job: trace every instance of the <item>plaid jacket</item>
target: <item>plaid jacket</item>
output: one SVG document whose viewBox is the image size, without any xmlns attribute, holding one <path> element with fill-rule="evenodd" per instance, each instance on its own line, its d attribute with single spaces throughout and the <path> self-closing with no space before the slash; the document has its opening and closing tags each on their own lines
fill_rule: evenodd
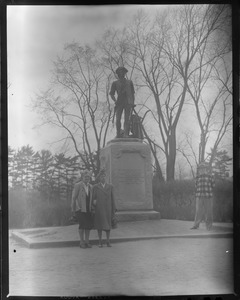
<svg viewBox="0 0 240 300">
<path fill-rule="evenodd" d="M 196 197 L 206 197 L 210 198 L 213 197 L 213 189 L 214 185 L 215 185 L 213 176 L 208 174 L 201 174 L 203 175 L 198 175 L 196 178 L 196 184 L 195 182 L 196 192 Z"/>
</svg>

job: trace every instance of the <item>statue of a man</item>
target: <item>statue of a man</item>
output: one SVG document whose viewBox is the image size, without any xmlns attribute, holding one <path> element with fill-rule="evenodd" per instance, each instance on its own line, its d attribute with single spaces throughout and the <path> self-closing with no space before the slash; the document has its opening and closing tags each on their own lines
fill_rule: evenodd
<svg viewBox="0 0 240 300">
<path fill-rule="evenodd" d="M 125 76 L 128 71 L 125 67 L 119 67 L 116 69 L 116 73 L 119 79 L 113 82 L 111 88 L 110 95 L 114 102 L 115 102 L 116 124 L 117 138 L 121 137 L 121 119 L 123 111 L 124 109 L 124 137 L 128 137 L 129 135 L 130 123 L 131 114 L 134 106 L 134 102 L 135 98 L 134 95 L 135 93 L 133 83 L 132 81 L 125 78 Z M 117 94 L 117 100 L 115 97 L 115 91 Z"/>
</svg>

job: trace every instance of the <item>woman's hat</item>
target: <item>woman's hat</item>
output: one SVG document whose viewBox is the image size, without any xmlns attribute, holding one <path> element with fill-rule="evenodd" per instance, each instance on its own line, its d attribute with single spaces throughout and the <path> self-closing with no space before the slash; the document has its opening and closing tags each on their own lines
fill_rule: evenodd
<svg viewBox="0 0 240 300">
<path fill-rule="evenodd" d="M 96 179 L 98 182 L 100 178 L 103 174 L 104 175 L 106 176 L 106 172 L 105 169 L 101 169 L 96 177 Z"/>
<path fill-rule="evenodd" d="M 90 176 L 91 178 L 92 174 L 91 171 L 87 170 L 85 170 L 81 172 L 81 177 L 88 176 Z"/>
<path fill-rule="evenodd" d="M 117 73 L 115 74 L 119 74 L 119 72 L 124 72 L 125 75 L 128 71 L 125 67 L 118 67 L 115 72 Z"/>
</svg>

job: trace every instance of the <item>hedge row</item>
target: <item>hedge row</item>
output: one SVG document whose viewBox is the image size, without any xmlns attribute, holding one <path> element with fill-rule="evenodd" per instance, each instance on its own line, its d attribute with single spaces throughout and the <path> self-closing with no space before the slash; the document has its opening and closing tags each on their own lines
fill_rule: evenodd
<svg viewBox="0 0 240 300">
<path fill-rule="evenodd" d="M 26 191 L 22 189 L 9 190 L 9 228 L 25 228 L 51 226 L 63 226 L 67 224 L 71 215 L 70 202 L 57 199 L 53 202 L 49 203 L 47 200 L 42 198 L 39 192 L 33 190 L 29 191 Z M 153 197 L 154 209 L 160 212 L 161 218 L 166 219 L 193 220 L 195 212 L 194 181 L 192 180 L 186 181 L 175 181 L 163 183 L 160 183 L 153 180 Z M 232 221 L 233 211 L 233 191 L 232 182 L 228 181 L 220 181 L 215 183 L 214 196 L 213 216 L 215 222 L 227 222 Z"/>
<path fill-rule="evenodd" d="M 28 228 L 37 227 L 58 226 L 62 226 L 66 224 L 71 215 L 70 203 L 65 202 L 58 200 L 54 202 L 48 202 L 42 198 L 39 192 L 34 190 L 28 191 L 21 189 L 15 190 L 10 190 L 9 195 L 9 228 Z"/>
<path fill-rule="evenodd" d="M 195 212 L 195 185 L 194 180 L 186 180 L 184 181 L 176 181 L 161 183 L 153 181 L 153 195 L 154 209 L 160 212 L 161 218 L 166 219 L 194 220 Z M 233 220 L 233 186 L 231 181 L 224 180 L 217 181 L 214 189 L 213 206 L 213 218 L 215 222 L 228 222 Z"/>
</svg>

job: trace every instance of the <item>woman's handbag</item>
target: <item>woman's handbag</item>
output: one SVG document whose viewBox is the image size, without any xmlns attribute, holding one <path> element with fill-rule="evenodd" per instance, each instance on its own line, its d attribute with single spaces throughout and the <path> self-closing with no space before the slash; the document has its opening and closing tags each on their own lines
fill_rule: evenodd
<svg viewBox="0 0 240 300">
<path fill-rule="evenodd" d="M 117 219 L 115 214 L 112 218 L 111 222 L 112 228 L 112 229 L 116 229 L 117 227 Z"/>
</svg>

